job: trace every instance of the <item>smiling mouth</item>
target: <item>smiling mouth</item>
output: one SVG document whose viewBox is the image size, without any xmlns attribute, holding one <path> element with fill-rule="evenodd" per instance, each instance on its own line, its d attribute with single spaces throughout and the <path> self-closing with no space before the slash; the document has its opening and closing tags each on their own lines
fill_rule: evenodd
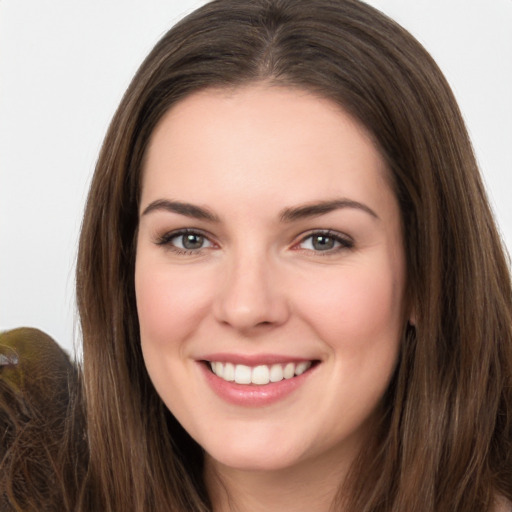
<svg viewBox="0 0 512 512">
<path fill-rule="evenodd" d="M 265 385 L 291 379 L 301 375 L 310 369 L 318 361 L 304 361 L 295 363 L 291 362 L 284 364 L 263 365 L 251 366 L 240 364 L 234 364 L 229 362 L 211 361 L 206 361 L 214 374 L 218 377 L 228 382 L 233 382 L 237 384 L 254 385 Z"/>
</svg>

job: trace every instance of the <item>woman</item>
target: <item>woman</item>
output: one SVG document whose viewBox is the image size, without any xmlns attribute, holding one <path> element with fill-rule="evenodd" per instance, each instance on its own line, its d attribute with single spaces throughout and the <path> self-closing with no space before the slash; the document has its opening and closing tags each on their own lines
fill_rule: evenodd
<svg viewBox="0 0 512 512">
<path fill-rule="evenodd" d="M 109 128 L 89 194 L 80 241 L 77 288 L 84 343 L 83 376 L 90 458 L 84 483 L 76 498 L 78 510 L 133 511 L 321 510 L 366 511 L 509 511 L 512 497 L 512 382 L 511 297 L 509 272 L 461 116 L 449 88 L 433 60 L 409 34 L 374 9 L 354 0 L 270 1 L 217 0 L 201 8 L 180 22 L 160 41 L 137 72 Z"/>
</svg>

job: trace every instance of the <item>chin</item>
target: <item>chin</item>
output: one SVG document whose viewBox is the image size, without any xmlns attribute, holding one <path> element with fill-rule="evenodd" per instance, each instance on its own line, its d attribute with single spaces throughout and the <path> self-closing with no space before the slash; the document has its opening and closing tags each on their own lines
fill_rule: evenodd
<svg viewBox="0 0 512 512">
<path fill-rule="evenodd" d="M 288 454 L 264 453 L 252 453 L 247 450 L 234 452 L 214 455 L 207 453 L 207 456 L 215 466 L 221 466 L 229 468 L 233 470 L 249 472 L 270 472 L 281 471 L 292 468 L 300 462 L 296 458 Z"/>
<path fill-rule="evenodd" d="M 249 435 L 242 439 L 235 439 L 235 436 L 226 435 L 213 442 L 203 443 L 207 458 L 214 465 L 219 465 L 241 471 L 279 471 L 293 466 L 299 463 L 305 457 L 304 446 L 286 446 L 275 436 L 275 443 L 265 435 L 258 439 L 255 435 Z"/>
</svg>

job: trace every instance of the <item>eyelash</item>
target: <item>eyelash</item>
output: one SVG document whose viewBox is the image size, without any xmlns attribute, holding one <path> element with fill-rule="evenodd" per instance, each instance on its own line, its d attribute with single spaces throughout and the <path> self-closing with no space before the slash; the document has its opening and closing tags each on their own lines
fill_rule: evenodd
<svg viewBox="0 0 512 512">
<path fill-rule="evenodd" d="M 313 251 L 316 255 L 326 256 L 334 254 L 344 250 L 351 249 L 354 247 L 354 243 L 352 239 L 345 235 L 331 230 L 314 230 L 303 236 L 297 245 L 302 244 L 307 240 L 316 237 L 324 237 L 332 240 L 339 245 L 335 247 L 321 251 L 323 250 L 304 249 L 299 247 L 297 250 Z"/>
<path fill-rule="evenodd" d="M 161 236 L 156 240 L 156 244 L 160 246 L 164 246 L 173 252 L 179 255 L 199 255 L 203 250 L 215 245 L 210 239 L 209 236 L 200 230 L 194 229 L 183 229 L 176 231 L 168 232 Z M 325 256 L 331 255 L 343 250 L 351 249 L 355 246 L 353 240 L 346 236 L 331 230 L 314 230 L 303 236 L 298 243 L 294 244 L 295 250 L 311 251 L 318 255 Z M 171 242 L 173 240 L 188 235 L 192 235 L 201 237 L 211 245 L 207 247 L 200 247 L 196 249 L 189 249 L 178 247 Z M 323 250 L 306 249 L 298 247 L 309 239 L 313 239 L 316 236 L 330 239 L 339 246 Z"/>
<path fill-rule="evenodd" d="M 208 247 L 203 247 L 196 249 L 189 249 L 177 247 L 176 245 L 172 244 L 172 240 L 181 237 L 188 235 L 194 235 L 202 238 L 206 241 L 213 245 L 215 245 L 210 241 L 209 236 L 204 233 L 200 230 L 194 229 L 181 229 L 183 230 L 174 231 L 166 233 L 158 238 L 156 242 L 157 245 L 164 246 L 173 252 L 179 255 L 195 255 L 199 254 L 203 250 Z"/>
</svg>

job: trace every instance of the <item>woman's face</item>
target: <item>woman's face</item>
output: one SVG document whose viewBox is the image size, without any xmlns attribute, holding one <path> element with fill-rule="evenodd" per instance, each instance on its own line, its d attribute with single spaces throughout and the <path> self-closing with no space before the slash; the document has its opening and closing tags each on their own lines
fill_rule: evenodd
<svg viewBox="0 0 512 512">
<path fill-rule="evenodd" d="M 348 460 L 357 449 L 394 371 L 404 320 L 405 267 L 399 208 L 388 179 L 388 169 L 364 129 L 333 103 L 303 91 L 272 86 L 254 85 L 232 90 L 206 90 L 182 100 L 165 115 L 152 136 L 144 168 L 135 272 L 136 295 L 144 360 L 153 384 L 167 407 L 216 464 L 241 469 L 282 469 L 305 463 Z"/>
</svg>

